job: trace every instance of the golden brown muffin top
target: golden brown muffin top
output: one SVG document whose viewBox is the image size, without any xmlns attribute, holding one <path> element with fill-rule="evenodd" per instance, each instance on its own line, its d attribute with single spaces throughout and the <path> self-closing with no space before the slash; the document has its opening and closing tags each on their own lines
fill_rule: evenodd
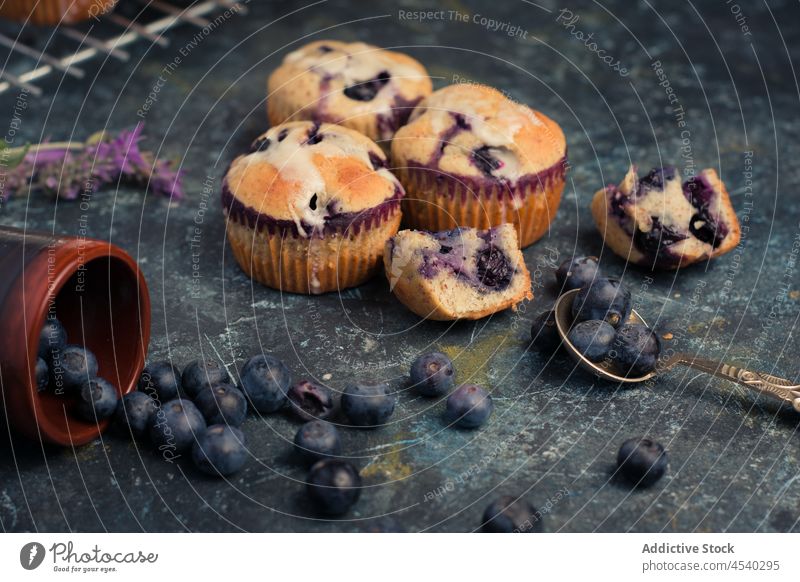
<svg viewBox="0 0 800 582">
<path fill-rule="evenodd" d="M 491 176 L 513 182 L 522 176 L 539 173 L 561 162 L 566 156 L 566 141 L 560 126 L 545 115 L 526 106 L 515 102 L 491 87 L 474 84 L 460 84 L 446 87 L 433 93 L 416 107 L 408 123 L 397 132 L 392 143 L 392 157 L 394 166 L 424 165 L 455 175 L 472 177 Z"/>
<path fill-rule="evenodd" d="M 394 197 L 402 188 L 394 175 L 385 168 L 386 158 L 379 146 L 368 138 L 353 130 L 333 124 L 318 124 L 308 121 L 285 123 L 271 128 L 254 142 L 252 153 L 236 157 L 224 179 L 226 186 L 237 200 L 259 213 L 277 219 L 294 221 L 302 234 L 306 225 L 315 229 L 323 227 L 327 218 L 337 214 L 354 213 L 373 208 Z"/>
<path fill-rule="evenodd" d="M 368 114 L 390 115 L 402 100 L 415 102 L 431 93 L 432 85 L 426 69 L 415 59 L 407 55 L 360 42 L 349 43 L 330 40 L 323 40 L 310 43 L 288 54 L 280 67 L 273 72 L 268 82 L 269 98 L 286 100 L 298 108 L 309 110 L 301 113 L 294 119 L 303 118 L 323 107 L 325 116 L 344 124 L 349 119 Z"/>
</svg>

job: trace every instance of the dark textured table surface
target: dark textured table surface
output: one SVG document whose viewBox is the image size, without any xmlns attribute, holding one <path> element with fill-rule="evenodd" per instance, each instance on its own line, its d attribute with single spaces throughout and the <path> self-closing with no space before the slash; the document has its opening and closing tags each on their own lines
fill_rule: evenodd
<svg viewBox="0 0 800 582">
<path fill-rule="evenodd" d="M 190 46 L 145 115 L 146 147 L 183 163 L 188 197 L 173 205 L 133 188 L 95 194 L 88 215 L 89 233 L 122 246 L 139 261 L 148 279 L 153 300 L 151 358 L 171 358 L 180 366 L 201 355 L 218 358 L 234 372 L 248 355 L 264 350 L 283 358 L 297 377 L 315 377 L 339 389 L 352 380 L 386 380 L 401 391 L 412 358 L 435 347 L 454 357 L 460 380 L 487 385 L 495 399 L 496 413 L 486 428 L 472 432 L 446 429 L 440 418 L 442 404 L 402 394 L 391 425 L 376 431 L 344 430 L 345 449 L 361 470 L 366 486 L 359 504 L 339 522 L 318 520 L 302 495 L 305 470 L 289 452 L 298 423 L 287 415 L 251 416 L 244 425 L 253 459 L 228 482 L 202 477 L 185 458 L 171 465 L 150 449 L 110 435 L 72 451 L 0 436 L 0 524 L 4 530 L 133 531 L 356 531 L 378 516 L 391 514 L 410 531 L 472 531 L 486 504 L 500 493 L 523 494 L 544 511 L 546 531 L 786 531 L 800 529 L 798 414 L 724 381 L 678 368 L 646 386 L 625 388 L 596 381 L 562 357 L 547 358 L 526 349 L 532 315 L 554 302 L 551 266 L 574 254 L 599 254 L 608 273 L 623 276 L 642 311 L 662 334 L 675 334 L 666 346 L 798 378 L 796 330 L 800 292 L 796 263 L 800 233 L 797 66 L 800 10 L 795 2 L 554 2 L 323 2 L 311 5 L 253 0 L 248 17 L 233 16 L 197 40 L 198 28 L 173 31 L 170 48 L 136 46 L 130 63 L 90 66 L 87 80 L 55 79 L 43 84 L 49 96 L 29 99 L 15 142 L 84 137 L 98 129 L 131 127 L 164 67 Z M 343 293 L 318 297 L 288 296 L 252 283 L 235 264 L 225 241 L 218 192 L 225 166 L 265 128 L 265 78 L 287 51 L 311 39 L 328 37 L 369 42 L 406 51 L 427 65 L 437 88 L 457 80 L 492 84 L 558 120 L 567 136 L 571 166 L 561 207 L 548 235 L 523 253 L 533 274 L 535 298 L 519 313 L 506 312 L 480 321 L 450 324 L 420 321 L 393 298 L 382 278 Z M 594 190 L 620 180 L 631 160 L 645 168 L 670 162 L 682 169 L 712 167 L 720 171 L 746 229 L 742 247 L 710 264 L 655 275 L 630 267 L 603 247 L 587 207 Z M 616 449 L 625 438 L 645 434 L 657 437 L 670 451 L 669 475 L 651 490 L 633 491 L 612 477 Z M 38 197 L 12 199 L 2 209 L 2 223 L 73 234 L 82 214 L 77 204 Z M 443 20 L 413 20 L 399 10 L 445 10 Z M 13 91 L 0 97 L 0 110 L 10 123 L 16 99 Z M 493 32 L 477 14 L 509 25 Z M 47 36 L 29 37 L 42 47 Z"/>
</svg>

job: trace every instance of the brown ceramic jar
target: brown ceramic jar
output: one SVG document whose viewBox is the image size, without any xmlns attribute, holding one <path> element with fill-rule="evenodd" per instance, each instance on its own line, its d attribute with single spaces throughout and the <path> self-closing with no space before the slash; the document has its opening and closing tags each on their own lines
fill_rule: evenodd
<svg viewBox="0 0 800 582">
<path fill-rule="evenodd" d="M 84 345 L 96 355 L 99 365 L 98 375 L 114 384 L 122 395 L 135 389 L 144 364 L 150 333 L 150 300 L 145 280 L 135 261 L 126 253 L 110 243 L 86 238 L 27 232 L 0 226 L 0 322 L 3 332 L 0 337 L 0 403 L 14 431 L 35 440 L 63 445 L 79 445 L 94 439 L 106 428 L 108 421 L 98 423 L 81 421 L 72 412 L 73 401 L 50 390 L 37 392 L 35 370 L 41 329 L 48 315 L 54 313 L 66 328 L 69 343 Z"/>
</svg>

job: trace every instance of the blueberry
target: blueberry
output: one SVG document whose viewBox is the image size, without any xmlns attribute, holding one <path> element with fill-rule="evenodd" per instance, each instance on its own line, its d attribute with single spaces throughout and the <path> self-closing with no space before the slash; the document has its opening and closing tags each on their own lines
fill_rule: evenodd
<svg viewBox="0 0 800 582">
<path fill-rule="evenodd" d="M 330 515 L 342 515 L 359 499 L 362 483 L 361 478 L 357 471 L 350 463 L 336 459 L 323 459 L 314 464 L 311 468 L 307 480 L 307 492 L 313 503 L 320 512 Z"/>
<path fill-rule="evenodd" d="M 169 449 L 179 452 L 189 449 L 206 427 L 206 423 L 201 413 L 191 401 L 179 398 L 168 402 L 158 409 L 151 425 L 150 436 L 154 444 L 161 450 Z"/>
<path fill-rule="evenodd" d="M 251 153 L 267 151 L 271 144 L 271 140 L 265 136 L 261 136 L 254 141 L 251 145 L 250 151 Z"/>
<path fill-rule="evenodd" d="M 291 376 L 287 367 L 278 359 L 268 355 L 258 355 L 251 358 L 246 362 L 241 371 L 241 388 L 253 408 L 262 413 L 269 413 L 274 412 L 281 408 L 286 401 L 288 388 L 291 384 Z"/>
<path fill-rule="evenodd" d="M 512 496 L 502 496 L 494 500 L 484 511 L 482 531 L 486 533 L 534 533 L 542 531 L 542 515 L 534 506 L 522 499 L 518 499 Z"/>
<path fill-rule="evenodd" d="M 292 409 L 301 420 L 325 419 L 330 417 L 334 410 L 334 402 L 331 390 L 325 386 L 306 380 L 301 380 L 292 386 L 289 390 L 287 395 Z"/>
<path fill-rule="evenodd" d="M 597 278 L 588 286 L 580 289 L 575 296 L 572 307 L 572 314 L 577 322 L 591 320 L 603 320 L 616 328 L 624 324 L 631 312 L 631 294 L 623 284 L 617 279 Z"/>
<path fill-rule="evenodd" d="M 98 371 L 98 361 L 92 352 L 83 347 L 75 345 L 69 345 L 59 352 L 54 352 L 51 367 L 51 372 L 56 389 L 71 391 L 76 390 L 85 383 L 95 378 Z"/>
<path fill-rule="evenodd" d="M 36 383 L 38 392 L 44 392 L 48 387 L 50 379 L 49 367 L 43 358 L 38 357 L 36 362 L 35 373 Z"/>
<path fill-rule="evenodd" d="M 382 71 L 375 78 L 349 86 L 344 89 L 344 95 L 353 100 L 360 101 L 370 101 L 374 99 L 379 91 L 390 81 L 390 74 L 386 71 Z"/>
<path fill-rule="evenodd" d="M 600 362 L 608 355 L 615 338 L 615 329 L 610 325 L 604 321 L 596 320 L 578 322 L 570 330 L 568 334 L 568 338 L 572 345 L 586 358 L 593 362 Z"/>
<path fill-rule="evenodd" d="M 445 354 L 438 352 L 432 352 L 418 357 L 412 364 L 410 371 L 410 380 L 413 388 L 420 394 L 427 397 L 436 397 L 448 394 L 454 385 L 455 377 L 455 371 L 452 361 Z"/>
<path fill-rule="evenodd" d="M 78 416 L 84 420 L 94 422 L 105 419 L 111 416 L 116 410 L 119 398 L 116 387 L 109 382 L 102 378 L 96 378 L 87 381 L 79 388 L 78 399 L 75 410 Z"/>
<path fill-rule="evenodd" d="M 145 436 L 156 414 L 157 408 L 155 400 L 143 392 L 135 391 L 124 395 L 118 402 L 114 419 L 115 426 L 119 432 L 138 438 Z"/>
<path fill-rule="evenodd" d="M 568 259 L 559 266 L 555 273 L 556 280 L 561 293 L 590 285 L 600 274 L 598 259 L 593 256 L 580 256 Z"/>
<path fill-rule="evenodd" d="M 148 364 L 144 369 L 139 381 L 139 390 L 146 393 L 150 396 L 157 399 L 161 402 L 166 402 L 178 397 L 181 386 L 181 376 L 178 368 L 167 361 L 159 361 Z"/>
<path fill-rule="evenodd" d="M 364 427 L 375 427 L 384 424 L 393 413 L 396 405 L 396 396 L 390 392 L 389 386 L 385 384 L 368 385 L 364 384 L 349 385 L 344 391 L 341 400 L 342 410 L 353 425 Z"/>
<path fill-rule="evenodd" d="M 655 370 L 661 348 L 660 341 L 657 335 L 647 326 L 639 324 L 631 324 L 621 327 L 617 332 L 613 347 L 612 359 L 619 372 L 624 375 L 632 377 L 641 377 Z"/>
<path fill-rule="evenodd" d="M 661 224 L 660 220 L 656 217 L 651 217 L 651 228 L 646 232 L 636 229 L 633 238 L 634 244 L 642 251 L 646 254 L 654 258 L 659 265 L 671 265 L 680 260 L 672 254 L 669 248 L 672 245 L 689 237 L 685 234 L 681 234 L 669 226 Z"/>
<path fill-rule="evenodd" d="M 247 461 L 248 454 L 245 444 L 244 434 L 237 428 L 221 424 L 215 424 L 207 428 L 200 433 L 192 448 L 192 460 L 197 468 L 207 474 L 217 476 L 227 476 L 240 470 Z"/>
<path fill-rule="evenodd" d="M 479 281 L 485 286 L 499 291 L 508 287 L 514 274 L 514 269 L 505 254 L 499 249 L 491 245 L 478 253 L 476 258 L 477 264 L 477 276 Z"/>
<path fill-rule="evenodd" d="M 447 399 L 446 404 L 445 419 L 450 423 L 454 423 L 463 428 L 476 428 L 484 424 L 493 412 L 493 402 L 491 396 L 482 388 L 473 384 L 462 384 Z"/>
<path fill-rule="evenodd" d="M 644 437 L 629 439 L 622 444 L 617 455 L 617 462 L 620 473 L 631 483 L 640 487 L 649 487 L 659 480 L 666 472 L 668 461 L 667 454 L 661 444 L 649 438 Z"/>
<path fill-rule="evenodd" d="M 311 461 L 316 461 L 324 458 L 335 457 L 341 454 L 341 443 L 339 432 L 334 425 L 324 421 L 318 420 L 311 420 L 303 425 L 296 434 L 294 441 L 295 450 L 304 458 Z"/>
<path fill-rule="evenodd" d="M 544 352 L 553 352 L 560 347 L 561 341 L 555 319 L 555 312 L 551 310 L 541 312 L 532 323 L 531 332 L 531 337 L 532 345 Z"/>
<path fill-rule="evenodd" d="M 666 167 L 658 168 L 654 168 L 646 175 L 639 180 L 639 187 L 637 195 L 640 195 L 651 189 L 663 190 L 667 181 L 674 180 L 677 174 L 677 168 L 670 166 Z"/>
<path fill-rule="evenodd" d="M 184 391 L 190 398 L 194 398 L 200 391 L 204 387 L 230 382 L 230 376 L 224 367 L 218 362 L 214 360 L 208 360 L 206 361 L 193 361 L 184 368 L 181 378 L 181 384 Z"/>
<path fill-rule="evenodd" d="M 217 384 L 217 385 L 203 387 L 193 400 L 209 425 L 225 424 L 236 427 L 240 426 L 246 418 L 247 406 L 246 398 L 239 389 L 230 384 Z"/>
<path fill-rule="evenodd" d="M 324 135 L 318 132 L 321 126 L 320 122 L 315 122 L 309 130 L 304 145 L 315 145 L 319 143 L 324 139 Z"/>
<path fill-rule="evenodd" d="M 474 150 L 471 155 L 472 161 L 485 176 L 489 177 L 493 177 L 492 172 L 502 167 L 503 163 L 491 154 L 491 148 L 485 145 Z"/>
<path fill-rule="evenodd" d="M 41 331 L 38 349 L 38 356 L 46 361 L 50 361 L 53 353 L 64 349 L 67 344 L 67 334 L 65 329 L 59 320 L 54 317 L 47 317 Z"/>
</svg>

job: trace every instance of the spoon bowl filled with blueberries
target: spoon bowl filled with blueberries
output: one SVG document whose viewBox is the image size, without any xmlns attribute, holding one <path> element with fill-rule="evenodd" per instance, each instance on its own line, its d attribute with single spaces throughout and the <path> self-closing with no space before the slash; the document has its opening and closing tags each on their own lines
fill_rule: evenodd
<svg viewBox="0 0 800 582">
<path fill-rule="evenodd" d="M 572 282 L 557 273 L 557 278 L 567 290 L 561 294 L 551 312 L 545 312 L 535 321 L 532 333 L 534 344 L 541 346 L 560 343 L 566 351 L 581 367 L 600 378 L 614 382 L 633 384 L 647 381 L 679 364 L 739 383 L 752 390 L 791 405 L 800 413 L 800 385 L 767 373 L 755 371 L 687 353 L 673 353 L 667 357 L 661 357 L 661 342 L 641 315 L 631 308 L 631 294 L 618 279 L 604 277 L 595 269 L 585 277 Z M 582 257 L 570 261 L 572 265 L 584 265 L 586 258 Z M 575 272 L 571 265 L 562 265 L 560 271 Z"/>
</svg>

